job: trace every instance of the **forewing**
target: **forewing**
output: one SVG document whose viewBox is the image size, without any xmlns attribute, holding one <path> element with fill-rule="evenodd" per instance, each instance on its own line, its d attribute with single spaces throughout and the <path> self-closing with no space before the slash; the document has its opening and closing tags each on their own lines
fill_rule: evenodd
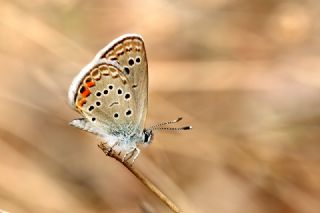
<svg viewBox="0 0 320 213">
<path fill-rule="evenodd" d="M 121 71 L 127 78 L 129 87 L 126 88 L 132 93 L 132 100 L 134 108 L 135 118 L 133 121 L 133 125 L 140 131 L 143 130 L 146 117 L 147 113 L 148 95 L 148 67 L 146 53 L 144 43 L 142 37 L 138 35 L 134 34 L 126 34 L 116 39 L 99 52 L 96 56 L 95 60 L 104 59 L 117 63 L 120 67 Z"/>
</svg>

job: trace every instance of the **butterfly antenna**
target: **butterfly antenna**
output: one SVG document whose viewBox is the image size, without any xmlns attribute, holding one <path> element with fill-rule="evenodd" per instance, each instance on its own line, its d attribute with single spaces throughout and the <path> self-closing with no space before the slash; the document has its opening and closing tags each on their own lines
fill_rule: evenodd
<svg viewBox="0 0 320 213">
<path fill-rule="evenodd" d="M 150 127 L 150 129 L 159 129 L 156 127 L 164 126 L 162 125 L 167 125 L 175 123 L 177 123 L 182 120 L 182 117 L 178 117 L 178 118 L 174 120 L 161 123 L 155 125 Z"/>
<path fill-rule="evenodd" d="M 188 130 L 192 129 L 192 126 L 184 126 L 186 127 L 181 127 L 177 128 L 173 127 L 163 127 L 155 128 L 152 130 L 164 130 L 177 131 L 184 130 Z"/>
</svg>

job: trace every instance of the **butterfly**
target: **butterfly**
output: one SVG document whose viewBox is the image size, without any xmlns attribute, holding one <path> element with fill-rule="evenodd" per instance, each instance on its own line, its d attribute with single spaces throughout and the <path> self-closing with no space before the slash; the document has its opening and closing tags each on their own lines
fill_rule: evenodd
<svg viewBox="0 0 320 213">
<path fill-rule="evenodd" d="M 74 79 L 69 89 L 68 95 L 69 103 L 72 107 L 84 117 L 70 121 L 70 125 L 92 133 L 101 137 L 104 142 L 112 149 L 124 152 L 123 161 L 127 159 L 128 154 L 134 161 L 140 153 L 138 146 L 140 144 L 150 144 L 153 137 L 153 130 L 186 130 L 191 129 L 191 126 L 176 128 L 162 127 L 165 125 L 179 122 L 182 118 L 171 121 L 158 124 L 146 129 L 144 127 L 147 114 L 148 96 L 148 66 L 144 42 L 141 36 L 136 34 L 125 34 L 114 40 L 101 50 L 97 54 L 91 62 L 81 70 L 79 74 Z"/>
</svg>

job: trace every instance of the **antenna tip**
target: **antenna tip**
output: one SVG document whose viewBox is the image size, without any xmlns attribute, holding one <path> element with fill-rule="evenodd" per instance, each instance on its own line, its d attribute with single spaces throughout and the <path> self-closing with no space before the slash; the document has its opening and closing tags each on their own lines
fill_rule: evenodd
<svg viewBox="0 0 320 213">
<path fill-rule="evenodd" d="M 178 122 L 182 120 L 183 118 L 182 117 L 178 117 L 174 122 Z"/>
<path fill-rule="evenodd" d="M 191 130 L 192 128 L 192 126 L 187 126 L 182 128 L 184 130 Z"/>
</svg>

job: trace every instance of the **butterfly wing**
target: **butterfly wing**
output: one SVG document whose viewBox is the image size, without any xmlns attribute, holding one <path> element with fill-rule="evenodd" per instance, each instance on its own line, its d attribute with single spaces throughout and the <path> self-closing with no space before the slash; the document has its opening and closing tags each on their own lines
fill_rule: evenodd
<svg viewBox="0 0 320 213">
<path fill-rule="evenodd" d="M 126 77 L 131 88 L 129 88 L 133 95 L 132 101 L 134 102 L 135 110 L 136 117 L 134 121 L 135 128 L 141 131 L 143 130 L 145 121 L 146 120 L 148 100 L 148 67 L 146 54 L 144 42 L 141 36 L 136 34 L 126 34 L 118 38 L 113 41 L 98 53 L 95 58 L 96 60 L 100 59 L 104 59 L 112 61 L 118 64 L 122 72 Z"/>
<path fill-rule="evenodd" d="M 147 111 L 147 91 L 148 83 L 147 62 L 143 40 L 139 35 L 127 34 L 113 41 L 98 53 L 93 61 L 84 68 L 75 78 L 69 90 L 69 103 L 86 118 L 96 126 L 108 131 L 109 135 L 111 129 L 118 130 L 127 126 L 132 126 L 132 129 L 142 132 Z"/>
</svg>

